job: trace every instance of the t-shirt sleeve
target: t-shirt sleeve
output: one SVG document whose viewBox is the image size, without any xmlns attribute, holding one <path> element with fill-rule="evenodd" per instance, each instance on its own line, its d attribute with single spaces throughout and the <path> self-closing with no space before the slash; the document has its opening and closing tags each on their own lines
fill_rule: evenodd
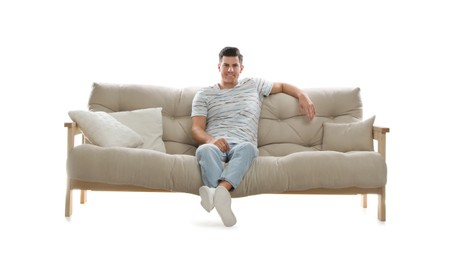
<svg viewBox="0 0 458 260">
<path fill-rule="evenodd" d="M 256 82 L 257 90 L 259 94 L 265 97 L 270 95 L 273 86 L 273 82 L 267 81 L 263 79 L 255 78 L 254 81 Z"/>
<path fill-rule="evenodd" d="M 208 111 L 207 103 L 206 100 L 204 92 L 201 90 L 199 91 L 198 91 L 194 97 L 192 104 L 192 110 L 191 117 L 198 116 L 203 116 L 207 117 Z"/>
</svg>

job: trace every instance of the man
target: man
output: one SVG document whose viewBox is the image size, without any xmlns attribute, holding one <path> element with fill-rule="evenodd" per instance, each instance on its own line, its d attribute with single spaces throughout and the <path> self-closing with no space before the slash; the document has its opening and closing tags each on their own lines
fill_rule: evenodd
<svg viewBox="0 0 458 260">
<path fill-rule="evenodd" d="M 202 207 L 209 212 L 215 207 L 224 225 L 229 227 L 236 224 L 236 218 L 231 209 L 231 198 L 230 191 L 236 189 L 251 165 L 253 160 L 258 156 L 257 139 L 258 124 L 263 98 L 271 94 L 285 93 L 298 99 L 301 112 L 306 114 L 310 121 L 315 117 L 315 108 L 308 95 L 296 87 L 285 83 L 274 83 L 255 78 L 239 79 L 240 74 L 243 70 L 243 56 L 236 47 L 225 47 L 220 51 L 218 68 L 221 74 L 221 82 L 210 87 L 204 88 L 197 92 L 192 105 L 192 136 L 200 145 L 195 153 L 201 168 L 202 177 L 205 185 L 199 189 Z"/>
</svg>

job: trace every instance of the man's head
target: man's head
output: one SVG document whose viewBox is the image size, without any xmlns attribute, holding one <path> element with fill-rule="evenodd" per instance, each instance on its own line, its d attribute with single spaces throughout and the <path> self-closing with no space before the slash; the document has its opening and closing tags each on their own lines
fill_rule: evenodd
<svg viewBox="0 0 458 260">
<path fill-rule="evenodd" d="M 219 56 L 219 61 L 218 68 L 221 74 L 222 79 L 221 80 L 220 86 L 224 88 L 231 88 L 235 86 L 238 82 L 238 78 L 243 69 L 243 56 L 240 52 L 238 48 L 232 47 L 225 47 L 220 51 Z"/>
<path fill-rule="evenodd" d="M 238 57 L 240 65 L 244 64 L 243 63 L 243 56 L 240 52 L 238 48 L 234 47 L 226 47 L 222 49 L 219 54 L 219 63 L 221 63 L 224 56 L 229 57 Z"/>
</svg>

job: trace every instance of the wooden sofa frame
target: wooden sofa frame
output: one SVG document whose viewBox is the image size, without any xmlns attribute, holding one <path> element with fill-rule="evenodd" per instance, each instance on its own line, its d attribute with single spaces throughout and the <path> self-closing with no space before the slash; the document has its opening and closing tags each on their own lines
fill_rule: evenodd
<svg viewBox="0 0 458 260">
<path fill-rule="evenodd" d="M 69 218 L 72 214 L 72 197 L 73 190 L 80 190 L 80 204 L 87 203 L 87 190 L 98 191 L 130 191 L 153 192 L 171 192 L 167 190 L 159 190 L 151 189 L 130 185 L 116 185 L 75 180 L 67 177 L 67 184 L 65 206 L 65 216 Z M 359 188 L 355 187 L 338 189 L 330 189 L 320 188 L 294 192 L 286 192 L 281 194 L 320 194 L 343 195 L 353 195 L 362 194 L 362 207 L 367 209 L 367 194 L 378 194 L 378 219 L 383 222 L 386 221 L 386 193 L 385 186 L 378 188 Z M 384 127 L 373 126 L 373 139 L 377 141 L 377 150 L 383 157 L 386 161 L 386 134 L 391 129 Z M 67 139 L 67 156 L 75 146 L 75 139 L 77 135 L 82 134 L 82 143 L 86 143 L 86 140 L 79 127 L 75 122 L 63 123 L 68 132 Z"/>
</svg>

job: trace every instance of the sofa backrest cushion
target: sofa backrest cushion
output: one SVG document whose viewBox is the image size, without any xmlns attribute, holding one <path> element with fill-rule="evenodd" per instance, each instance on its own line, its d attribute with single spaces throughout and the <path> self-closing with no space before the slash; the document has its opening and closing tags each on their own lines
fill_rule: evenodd
<svg viewBox="0 0 458 260">
<path fill-rule="evenodd" d="M 359 122 L 362 118 L 362 105 L 359 88 L 312 88 L 303 90 L 311 97 L 316 109 L 316 118 L 311 121 L 300 113 L 297 100 L 292 97 L 282 93 L 269 96 L 264 99 L 259 123 L 258 144 L 260 151 L 260 155 L 267 155 L 280 156 L 299 151 L 316 150 L 321 150 L 323 135 L 323 122 L 342 123 Z M 173 88 L 161 86 L 130 84 L 116 84 L 94 83 L 88 104 L 89 110 L 111 112 L 128 111 L 156 107 L 162 107 L 163 132 L 163 139 L 168 154 L 194 154 L 198 145 L 192 137 L 191 130 L 191 109 L 193 97 L 201 87 L 195 87 Z"/>
<path fill-rule="evenodd" d="M 153 108 L 162 107 L 163 133 L 163 139 L 167 153 L 174 154 L 187 154 L 194 155 L 198 145 L 192 137 L 191 130 L 191 110 L 192 100 L 195 94 L 200 89 L 189 87 L 181 89 L 159 86 L 132 84 L 114 84 L 94 83 L 88 104 L 89 110 L 111 112 L 128 111 L 147 108 Z"/>
<path fill-rule="evenodd" d="M 316 117 L 310 121 L 305 115 L 301 114 L 297 99 L 283 93 L 272 95 L 264 100 L 259 124 L 258 141 L 258 145 L 260 148 L 260 155 L 266 155 L 281 156 L 295 152 L 304 151 L 322 150 L 323 132 L 323 124 L 327 122 L 338 123 L 348 123 L 361 121 L 363 112 L 359 88 L 317 88 L 315 89 L 304 89 L 311 99 L 315 106 L 316 112 Z"/>
</svg>

